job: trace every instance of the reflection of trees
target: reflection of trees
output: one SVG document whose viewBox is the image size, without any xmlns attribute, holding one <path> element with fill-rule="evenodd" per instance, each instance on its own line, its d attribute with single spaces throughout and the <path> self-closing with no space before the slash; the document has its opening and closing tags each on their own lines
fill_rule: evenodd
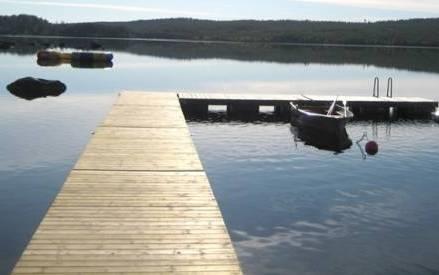
<svg viewBox="0 0 439 275">
<path fill-rule="evenodd" d="M 114 40 L 102 39 L 98 40 L 88 39 L 72 39 L 60 38 L 56 39 L 32 38 L 14 38 L 15 47 L 6 51 L 13 53 L 22 54 L 33 54 L 40 49 L 51 47 L 62 47 L 78 49 L 90 49 L 93 42 L 98 41 L 105 50 L 126 52 L 134 54 L 179 59 L 205 59 L 214 58 L 247 61 L 259 61 L 285 63 L 296 63 L 307 64 L 311 63 L 332 64 L 352 64 L 411 70 L 439 73 L 439 51 L 434 49 L 389 48 L 339 47 L 306 46 L 288 45 L 280 45 L 256 43 L 252 44 L 238 43 L 209 43 L 177 42 L 126 40 Z"/>
</svg>

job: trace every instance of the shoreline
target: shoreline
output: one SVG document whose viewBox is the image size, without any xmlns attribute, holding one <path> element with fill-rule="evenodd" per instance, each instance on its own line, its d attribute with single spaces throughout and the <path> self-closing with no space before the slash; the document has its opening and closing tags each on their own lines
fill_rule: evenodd
<svg viewBox="0 0 439 275">
<path fill-rule="evenodd" d="M 68 39 L 72 40 L 76 39 L 93 40 L 102 40 L 125 41 L 135 41 L 154 42 L 177 43 L 211 44 L 243 45 L 272 45 L 287 46 L 332 47 L 361 48 L 379 48 L 412 49 L 424 49 L 439 50 L 439 46 L 420 46 L 398 45 L 374 44 L 348 44 L 326 43 L 304 43 L 282 42 L 277 42 L 237 41 L 206 40 L 180 39 L 152 38 L 120 37 L 103 37 L 81 36 L 61 36 L 39 35 L 22 35 L 0 34 L 0 38 L 26 38 L 49 39 Z"/>
</svg>

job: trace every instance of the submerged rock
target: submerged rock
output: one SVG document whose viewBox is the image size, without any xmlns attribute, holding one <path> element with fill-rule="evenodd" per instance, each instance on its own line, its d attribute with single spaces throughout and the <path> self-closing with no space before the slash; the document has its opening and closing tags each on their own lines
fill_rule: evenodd
<svg viewBox="0 0 439 275">
<path fill-rule="evenodd" d="M 31 77 L 27 77 L 25 78 L 21 78 L 10 84 L 7 87 L 10 93 L 18 97 L 28 100 L 32 100 L 36 98 L 40 98 L 50 96 L 58 96 L 65 92 L 66 88 L 66 85 L 60 81 L 40 79 Z"/>
</svg>

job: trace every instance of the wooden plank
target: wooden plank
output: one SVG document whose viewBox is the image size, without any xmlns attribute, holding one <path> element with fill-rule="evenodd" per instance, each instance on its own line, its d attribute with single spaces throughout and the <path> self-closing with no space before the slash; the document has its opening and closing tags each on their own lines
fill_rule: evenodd
<svg viewBox="0 0 439 275">
<path fill-rule="evenodd" d="M 34 261 L 56 261 L 59 263 L 63 262 L 76 261 L 85 261 L 89 260 L 96 261 L 106 261 L 109 263 L 116 261 L 126 261 L 127 263 L 135 261 L 139 263 L 150 261 L 156 262 L 166 260 L 171 260 L 180 262 L 198 260 L 236 260 L 236 256 L 232 254 L 202 254 L 184 255 L 180 254 L 170 255 L 164 255 L 156 254 L 150 255 L 147 254 L 143 255 L 23 255 L 22 257 L 23 261 L 19 261 L 20 266 L 23 262 Z"/>
<path fill-rule="evenodd" d="M 166 106 L 180 106 L 178 100 L 176 100 L 176 93 L 164 93 L 162 92 L 158 93 L 154 92 L 134 91 L 127 92 L 121 92 L 115 105 L 133 105 Z"/>
<path fill-rule="evenodd" d="M 228 263 L 221 265 L 187 265 L 167 266 L 163 265 L 151 266 L 144 265 L 142 266 L 138 265 L 131 268 L 123 269 L 125 268 L 115 265 L 108 267 L 99 266 L 95 267 L 83 266 L 85 267 L 72 266 L 53 268 L 31 267 L 19 267 L 20 274 L 93 274 L 195 274 L 212 274 L 205 272 L 214 271 L 216 272 L 221 271 L 225 274 L 232 274 L 231 271 L 237 272 L 236 264 Z"/>
<path fill-rule="evenodd" d="M 140 261 L 133 260 L 129 261 L 129 265 L 133 267 L 148 266 L 187 266 L 216 265 L 238 265 L 237 261 L 233 259 L 229 259 L 215 259 L 193 260 L 167 259 L 169 260 Z M 57 264 L 60 267 L 81 267 L 79 266 L 88 267 L 123 267 L 127 265 L 127 261 L 116 260 L 111 262 L 107 261 L 88 259 L 81 261 L 63 261 Z M 31 257 L 32 260 L 26 262 L 20 263 L 19 267 L 43 267 L 54 264 L 53 261 L 48 260 L 44 261 L 33 260 Z"/>
<path fill-rule="evenodd" d="M 185 140 L 190 139 L 190 134 L 189 130 L 170 128 L 161 128 L 157 129 L 151 128 L 138 129 L 126 128 L 105 127 L 103 128 L 99 128 L 95 131 L 94 136 L 95 139 L 103 138 L 104 139 L 110 137 L 113 139 L 123 138 L 132 139 L 146 139 L 144 138 L 152 139 L 159 138 L 157 139 L 175 140 L 178 136 L 178 140 L 185 139 Z"/>
<path fill-rule="evenodd" d="M 82 274 L 86 273 L 107 274 L 242 274 L 238 260 L 218 206 L 190 135 L 176 94 L 164 94 L 135 92 L 121 94 L 101 126 L 95 132 L 85 150 L 68 177 L 62 189 L 52 204 L 16 266 L 12 274 Z"/>
<path fill-rule="evenodd" d="M 101 158 L 97 156 L 93 157 L 82 158 L 80 162 L 78 162 L 74 169 L 82 170 L 113 170 L 117 171 L 119 169 L 123 171 L 138 171 L 142 170 L 151 171 L 172 171 L 179 170 L 196 171 L 203 170 L 199 160 L 152 160 L 147 157 L 143 158 L 130 158 L 129 160 L 125 160 L 123 157 L 117 158 L 115 156 L 111 156 L 107 158 Z"/>
<path fill-rule="evenodd" d="M 49 244 L 62 245 L 79 244 L 85 245 L 90 244 L 109 245 L 113 244 L 130 245 L 160 244 L 175 244 L 179 245 L 186 244 L 211 244 L 224 243 L 228 242 L 228 238 L 220 239 L 222 238 L 210 238 L 206 239 L 202 237 L 198 238 L 185 238 L 175 239 L 151 238 L 140 240 L 118 239 L 100 239 L 96 240 L 86 239 L 78 240 L 74 239 L 69 240 L 65 239 L 33 239 L 31 244 Z"/>
</svg>

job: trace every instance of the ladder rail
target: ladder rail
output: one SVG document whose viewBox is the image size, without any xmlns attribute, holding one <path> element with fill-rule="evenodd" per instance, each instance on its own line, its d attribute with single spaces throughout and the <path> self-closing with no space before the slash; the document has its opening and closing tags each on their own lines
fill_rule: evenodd
<svg viewBox="0 0 439 275">
<path fill-rule="evenodd" d="M 392 98 L 393 96 L 393 78 L 391 77 L 388 78 L 387 87 L 387 92 L 386 96 L 389 98 Z"/>
<path fill-rule="evenodd" d="M 379 79 L 380 78 L 376 77 L 374 79 L 373 95 L 373 97 L 379 97 Z"/>
</svg>

